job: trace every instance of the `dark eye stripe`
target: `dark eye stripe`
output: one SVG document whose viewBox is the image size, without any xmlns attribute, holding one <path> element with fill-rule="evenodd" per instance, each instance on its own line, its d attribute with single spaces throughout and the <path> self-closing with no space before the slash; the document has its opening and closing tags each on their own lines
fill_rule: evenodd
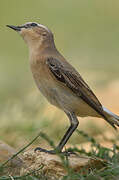
<svg viewBox="0 0 119 180">
<path fill-rule="evenodd" d="M 31 26 L 31 24 L 26 24 L 25 23 L 24 28 L 30 28 Z"/>
<path fill-rule="evenodd" d="M 31 26 L 37 26 L 37 24 L 35 23 L 31 23 Z"/>
<path fill-rule="evenodd" d="M 26 24 L 23 26 L 21 26 L 25 28 L 29 28 L 37 26 L 39 26 L 35 23 L 29 23 L 27 24 Z"/>
</svg>

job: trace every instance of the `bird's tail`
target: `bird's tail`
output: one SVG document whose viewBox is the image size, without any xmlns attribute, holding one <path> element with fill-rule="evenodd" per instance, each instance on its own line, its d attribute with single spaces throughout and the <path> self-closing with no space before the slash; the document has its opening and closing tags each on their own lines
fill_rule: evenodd
<svg viewBox="0 0 119 180">
<path fill-rule="evenodd" d="M 119 116 L 117 116 L 117 115 L 113 113 L 109 110 L 103 106 L 103 112 L 106 118 L 105 120 L 110 124 L 116 129 L 116 126 L 119 126 Z"/>
</svg>

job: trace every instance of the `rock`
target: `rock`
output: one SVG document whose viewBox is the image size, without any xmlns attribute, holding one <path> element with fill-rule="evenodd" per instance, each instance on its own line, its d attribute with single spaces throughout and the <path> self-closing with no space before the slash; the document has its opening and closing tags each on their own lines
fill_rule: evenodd
<svg viewBox="0 0 119 180">
<path fill-rule="evenodd" d="M 36 151 L 38 152 L 34 152 L 34 150 L 29 150 L 23 154 L 23 159 L 25 166 L 25 168 L 22 168 L 21 173 L 21 175 L 23 175 L 36 170 L 36 175 L 38 176 L 38 175 L 40 176 L 42 170 L 42 175 L 45 176 L 47 176 L 50 180 L 55 179 L 59 179 L 66 175 L 67 175 L 67 168 L 65 167 L 64 166 L 61 159 L 58 155 L 54 155 L 42 152 Z M 77 154 L 70 154 L 72 155 L 68 156 L 69 166 L 68 168 L 72 169 L 75 172 L 80 172 L 82 169 L 82 173 L 85 173 L 91 169 L 95 168 L 96 169 L 100 169 L 105 166 L 105 161 L 101 159 L 87 157 L 85 156 L 81 156 Z M 37 171 L 42 165 L 43 167 L 41 171 Z"/>
<path fill-rule="evenodd" d="M 21 158 L 18 156 L 17 156 L 5 165 L 8 167 L 0 169 L 0 174 L 1 176 L 6 175 L 19 175 L 20 173 L 20 169 L 23 165 Z M 7 144 L 1 141 L 0 142 L 0 166 L 6 161 L 10 158 L 15 154 L 16 154 L 16 153 L 15 149 L 10 146 Z"/>
<path fill-rule="evenodd" d="M 22 176 L 32 172 L 39 177 L 41 177 L 41 173 L 43 177 L 45 176 L 50 180 L 58 179 L 58 180 L 62 179 L 63 176 L 67 175 L 68 171 L 71 170 L 77 173 L 79 172 L 85 174 L 92 169 L 100 169 L 104 167 L 106 161 L 105 161 L 101 159 L 88 157 L 77 154 L 72 154 L 69 156 L 64 156 L 65 163 L 67 157 L 68 166 L 64 166 L 63 159 L 58 155 L 49 154 L 44 152 L 40 152 L 38 151 L 34 152 L 34 149 L 29 149 L 31 150 L 28 150 L 23 154 L 20 157 L 18 156 L 8 162 L 6 168 L 0 169 L 0 176 L 13 176 L 17 175 L 18 176 Z M 16 153 L 15 149 L 14 149 L 8 145 L 0 141 L 0 165 L 7 161 L 10 158 Z M 42 166 L 42 170 L 39 170 L 41 166 Z"/>
</svg>

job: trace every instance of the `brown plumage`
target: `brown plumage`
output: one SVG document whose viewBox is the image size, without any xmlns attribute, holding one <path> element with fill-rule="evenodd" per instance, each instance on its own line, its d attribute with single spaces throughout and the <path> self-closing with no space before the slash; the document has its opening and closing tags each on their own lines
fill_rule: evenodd
<svg viewBox="0 0 119 180">
<path fill-rule="evenodd" d="M 58 51 L 55 46 L 53 35 L 51 31 L 46 27 L 40 24 L 36 23 L 26 23 L 25 25 L 19 26 L 7 26 L 19 32 L 27 44 L 29 48 L 30 60 L 31 69 L 35 81 L 42 94 L 47 98 L 50 103 L 56 106 L 61 109 L 66 113 L 69 118 L 71 124 L 69 128 L 66 133 L 57 147 L 60 152 L 78 125 L 78 121 L 76 116 L 84 117 L 88 116 L 97 117 L 102 117 L 110 124 L 116 129 L 115 125 L 119 127 L 119 117 L 111 112 L 102 105 L 97 98 L 90 88 L 85 82 L 80 75 L 65 59 Z M 54 152 L 52 151 L 48 151 L 38 148 L 37 149 L 48 152 Z"/>
</svg>

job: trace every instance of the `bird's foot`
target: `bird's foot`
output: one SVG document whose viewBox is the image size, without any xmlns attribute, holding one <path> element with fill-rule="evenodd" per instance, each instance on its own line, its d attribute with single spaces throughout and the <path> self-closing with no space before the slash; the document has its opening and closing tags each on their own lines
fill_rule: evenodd
<svg viewBox="0 0 119 180">
<path fill-rule="evenodd" d="M 51 150 L 47 150 L 40 147 L 37 147 L 37 149 L 36 147 L 34 151 L 36 152 L 37 151 L 44 152 L 50 154 L 61 154 L 65 156 L 69 156 L 73 154 L 77 155 L 76 154 L 75 152 L 66 150 L 67 151 L 62 151 L 58 149 Z"/>
<path fill-rule="evenodd" d="M 56 151 L 54 150 L 48 150 L 38 147 L 37 148 L 36 147 L 34 151 L 36 152 L 37 151 L 48 153 L 51 154 L 56 154 Z"/>
</svg>

